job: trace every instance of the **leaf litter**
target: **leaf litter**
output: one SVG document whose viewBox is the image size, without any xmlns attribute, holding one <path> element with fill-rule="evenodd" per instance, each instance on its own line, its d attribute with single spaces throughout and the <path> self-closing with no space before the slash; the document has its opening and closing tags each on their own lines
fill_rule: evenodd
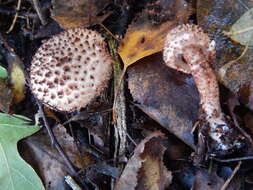
<svg viewBox="0 0 253 190">
<path fill-rule="evenodd" d="M 243 184 L 246 189 L 250 188 L 250 180 L 244 181 L 243 176 L 248 176 L 253 168 L 249 167 L 245 171 L 240 167 L 221 159 L 211 160 L 202 151 L 202 156 L 206 158 L 201 170 L 194 160 L 198 148 L 197 139 L 201 141 L 201 136 L 197 137 L 199 129 L 194 127 L 198 118 L 199 96 L 192 77 L 168 68 L 164 65 L 161 52 L 167 31 L 182 23 L 196 23 L 202 26 L 216 42 L 217 58 L 212 65 L 217 73 L 222 66 L 233 61 L 232 67 L 227 67 L 220 81 L 234 94 L 236 103 L 233 108 L 231 115 L 240 127 L 247 128 L 246 133 L 251 134 L 252 115 L 249 109 L 252 109 L 252 86 L 251 82 L 252 70 L 252 52 L 251 43 L 248 39 L 251 31 L 250 18 L 252 3 L 235 0 L 230 0 L 228 4 L 224 0 L 191 2 L 182 0 L 169 1 L 161 0 L 133 0 L 113 1 L 109 0 L 67 1 L 52 0 L 38 3 L 21 3 L 17 8 L 17 2 L 1 2 L 0 17 L 6 17 L 5 22 L 1 23 L 1 33 L 7 31 L 11 27 L 8 35 L 3 35 L 7 42 L 17 53 L 13 59 L 8 59 L 8 54 L 2 53 L 1 65 L 8 69 L 8 74 L 1 69 L 2 77 L 0 81 L 0 107 L 1 111 L 27 115 L 32 119 L 37 112 L 36 101 L 30 94 L 29 85 L 25 87 L 26 72 L 29 71 L 31 59 L 42 40 L 64 29 L 79 27 L 88 27 L 101 33 L 109 44 L 114 53 L 116 73 L 113 80 L 105 92 L 87 107 L 72 113 L 62 113 L 49 109 L 45 111 L 46 124 L 53 128 L 53 132 L 67 156 L 61 158 L 54 147 L 50 145 L 50 140 L 45 131 L 41 132 L 26 139 L 19 149 L 22 155 L 38 173 L 46 189 L 69 189 L 64 177 L 69 177 L 77 189 L 184 189 L 240 189 Z M 227 113 L 230 108 L 227 91 L 222 88 L 222 105 Z M 234 158 L 250 159 L 253 150 L 249 149 L 234 155 L 230 160 Z M 70 177 L 66 163 L 74 166 L 76 173 Z M 114 105 L 114 101 L 118 103 L 117 109 L 111 109 Z M 230 32 L 230 36 L 225 36 L 222 31 Z M 32 176 L 38 180 L 37 174 L 33 171 Z M 122 62 L 118 57 L 116 51 L 120 55 Z M 107 102 L 105 110 L 103 102 Z M 20 11 L 14 13 L 15 8 Z M 7 49 L 7 53 L 14 52 Z M 127 70 L 127 77 L 123 77 Z M 6 129 L 1 129 L 0 134 Z M 66 157 L 71 160 L 66 162 Z M 25 163 L 26 168 L 31 168 Z M 44 17 L 47 23 L 43 22 Z M 123 74 L 119 74 L 123 69 Z"/>
</svg>

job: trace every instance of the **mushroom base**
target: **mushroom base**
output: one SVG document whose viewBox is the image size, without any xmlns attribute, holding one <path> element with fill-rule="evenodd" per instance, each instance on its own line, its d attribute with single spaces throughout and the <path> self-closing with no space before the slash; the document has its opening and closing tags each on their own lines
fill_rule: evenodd
<svg viewBox="0 0 253 190">
<path fill-rule="evenodd" d="M 222 158 L 231 156 L 236 153 L 242 153 L 247 145 L 245 138 L 240 132 L 240 131 L 236 129 L 232 122 L 228 121 L 220 123 L 219 124 L 218 122 L 216 126 L 210 126 L 210 123 L 202 120 L 199 124 L 199 141 L 203 141 L 202 142 L 198 142 L 198 148 L 202 149 L 201 151 L 199 150 L 196 152 L 206 153 L 208 157 Z"/>
</svg>

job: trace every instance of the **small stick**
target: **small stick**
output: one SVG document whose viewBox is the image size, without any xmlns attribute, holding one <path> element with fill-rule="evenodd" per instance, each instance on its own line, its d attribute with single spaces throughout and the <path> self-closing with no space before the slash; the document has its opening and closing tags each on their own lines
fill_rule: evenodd
<svg viewBox="0 0 253 190">
<path fill-rule="evenodd" d="M 233 107 L 230 103 L 229 107 L 229 111 L 235 126 L 248 140 L 253 146 L 253 142 L 250 135 L 248 135 L 246 131 L 240 127 L 240 126 L 237 120 L 236 116 L 233 111 Z M 230 101 L 232 101 L 231 99 Z"/>
<path fill-rule="evenodd" d="M 114 38 L 117 42 L 120 42 L 120 39 L 119 39 L 113 34 L 112 33 L 108 28 L 101 23 L 99 23 L 100 26 L 108 33 L 109 33 L 110 36 Z"/>
<path fill-rule="evenodd" d="M 67 175 L 69 176 L 65 176 L 65 182 L 74 190 L 82 190 L 71 176 Z"/>
<path fill-rule="evenodd" d="M 20 10 L 21 4 L 21 0 L 18 0 L 18 5 L 17 3 L 16 11 L 17 11 L 15 15 L 12 23 L 10 27 L 6 33 L 8 34 L 9 33 L 12 31 L 15 25 L 16 21 L 18 17 L 18 11 Z"/>
<path fill-rule="evenodd" d="M 225 181 L 227 182 L 225 182 L 220 190 L 225 190 L 228 186 L 231 181 L 234 177 L 238 170 L 239 170 L 242 163 L 243 162 L 239 161 L 236 167 L 229 178 Z"/>
<path fill-rule="evenodd" d="M 244 157 L 240 157 L 236 158 L 226 159 L 212 158 L 217 161 L 226 163 L 227 162 L 243 161 L 246 160 L 253 160 L 253 156 L 248 156 Z"/>
<path fill-rule="evenodd" d="M 42 24 L 42 25 L 46 25 L 47 23 L 47 21 L 41 9 L 41 6 L 39 1 L 37 0 L 32 0 L 34 5 L 34 7 Z"/>
</svg>

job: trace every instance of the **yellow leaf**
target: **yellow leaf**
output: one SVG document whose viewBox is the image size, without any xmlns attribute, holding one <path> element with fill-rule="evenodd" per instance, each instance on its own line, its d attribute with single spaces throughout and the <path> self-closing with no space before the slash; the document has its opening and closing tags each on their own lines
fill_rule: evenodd
<svg viewBox="0 0 253 190">
<path fill-rule="evenodd" d="M 20 60 L 15 54 L 14 59 L 10 59 L 8 60 L 13 60 L 9 62 L 10 68 L 10 76 L 13 92 L 14 99 L 13 99 L 15 103 L 17 103 L 21 101 L 25 98 L 25 76 L 23 71 L 20 65 L 21 60 Z"/>
<path fill-rule="evenodd" d="M 142 26 L 144 25 L 138 26 L 139 25 L 130 26 L 130 27 L 127 32 L 124 39 L 121 44 L 118 52 L 122 59 L 124 63 L 125 67 L 127 67 L 132 64 L 138 60 L 142 58 L 158 52 L 162 50 L 167 32 L 174 26 L 176 25 L 168 21 L 158 26 L 149 24 Z"/>
<path fill-rule="evenodd" d="M 118 52 L 122 59 L 123 60 L 125 69 L 130 65 L 143 58 L 158 52 L 162 51 L 165 39 L 167 34 L 169 30 L 180 24 L 185 23 L 188 21 L 189 16 L 192 12 L 191 8 L 185 0 L 178 0 L 172 1 L 162 0 L 158 0 L 147 4 L 147 6 L 131 25 L 130 25 L 120 46 Z"/>
</svg>

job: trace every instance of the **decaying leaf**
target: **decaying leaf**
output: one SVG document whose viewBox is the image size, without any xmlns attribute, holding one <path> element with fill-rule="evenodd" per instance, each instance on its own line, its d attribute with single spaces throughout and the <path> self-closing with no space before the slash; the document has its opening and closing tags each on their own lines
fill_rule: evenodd
<svg viewBox="0 0 253 190">
<path fill-rule="evenodd" d="M 53 0 L 52 2 L 53 6 L 52 13 L 52 18 L 55 20 L 66 29 L 70 28 L 79 27 L 86 27 L 90 25 L 99 23 L 103 21 L 108 15 L 110 13 L 107 13 L 101 16 L 97 16 L 110 2 L 110 0 L 77 0 L 73 1 L 65 0 Z"/>
<path fill-rule="evenodd" d="M 236 21 L 228 32 L 224 32 L 224 34 L 228 35 L 230 38 L 237 42 L 238 42 L 243 45 L 253 45 L 253 16 L 252 18 L 253 12 L 253 7 L 246 12 Z"/>
<path fill-rule="evenodd" d="M 43 130 L 31 137 L 30 137 L 23 142 L 29 147 L 30 153 L 28 152 L 25 153 L 24 157 L 28 162 L 37 167 L 37 170 L 42 178 L 47 189 L 54 190 L 63 189 L 68 189 L 66 184 L 64 184 L 64 176 L 67 175 L 67 169 L 62 158 L 54 147 L 52 147 L 51 143 L 46 131 Z M 56 125 L 53 129 L 55 135 L 58 141 L 62 146 L 64 150 L 76 167 L 83 168 L 84 166 L 82 160 L 80 159 L 80 155 L 74 142 L 74 140 L 66 131 L 65 127 L 60 125 Z"/>
<path fill-rule="evenodd" d="M 115 189 L 118 190 L 160 190 L 164 189 L 171 183 L 172 177 L 171 172 L 167 171 L 167 170 L 163 163 L 163 156 L 165 149 L 161 143 L 163 136 L 162 132 L 154 132 L 147 137 L 135 148 L 133 156 L 129 160 L 123 172 L 116 185 Z"/>
<path fill-rule="evenodd" d="M 187 21 L 188 17 L 192 12 L 190 7 L 187 2 L 188 1 L 182 0 L 176 0 L 172 1 L 164 0 L 154 0 L 147 4 L 147 7 L 145 11 L 148 15 L 149 20 L 154 24 L 160 24 L 167 21 L 168 20 L 176 20 L 183 23 Z"/>
<path fill-rule="evenodd" d="M 11 85 L 13 94 L 13 101 L 16 103 L 18 103 L 22 101 L 25 97 L 25 84 L 26 84 L 24 71 L 23 70 L 23 64 L 19 57 L 15 54 L 10 52 L 11 53 L 7 53 L 6 58 L 8 65 L 9 72 Z"/>
<path fill-rule="evenodd" d="M 31 126 L 27 123 L 31 120 L 22 116 L 11 116 L 6 114 L 0 113 L 0 169 L 1 167 L 0 174 L 0 183 L 1 189 L 8 190 L 26 190 L 31 189 L 42 190 L 44 189 L 43 185 L 41 181 L 34 170 L 26 163 L 24 161 L 20 156 L 17 149 L 17 142 L 21 139 L 33 134 L 41 128 L 37 126 Z"/>
<path fill-rule="evenodd" d="M 220 190 L 223 184 L 224 184 L 224 180 L 216 174 L 212 172 L 213 173 L 209 173 L 208 170 L 204 169 L 199 169 L 197 173 L 195 179 L 192 189 L 195 190 Z"/>
<path fill-rule="evenodd" d="M 191 134 L 192 127 L 198 116 L 199 96 L 192 77 L 189 75 L 183 74 L 169 68 L 163 63 L 162 53 L 158 53 L 142 59 L 137 62 L 128 69 L 128 86 L 135 102 L 138 107 L 161 125 L 179 138 L 193 148 L 195 147 L 192 132 Z"/>
<path fill-rule="evenodd" d="M 189 16 L 189 12 L 187 4 L 184 0 L 172 1 L 157 0 L 154 4 L 149 4 L 148 8 L 141 13 L 138 17 L 129 27 L 126 33 L 124 38 L 121 43 L 118 53 L 119 53 L 124 63 L 125 68 L 142 58 L 160 51 L 163 49 L 164 42 L 167 32 L 178 24 L 181 24 L 186 22 Z M 157 5 L 162 10 L 155 12 Z M 179 18 L 175 17 L 174 15 L 180 16 Z M 154 24 L 158 22 L 158 20 L 160 25 Z M 180 13 L 180 15 L 176 15 Z"/>
</svg>

